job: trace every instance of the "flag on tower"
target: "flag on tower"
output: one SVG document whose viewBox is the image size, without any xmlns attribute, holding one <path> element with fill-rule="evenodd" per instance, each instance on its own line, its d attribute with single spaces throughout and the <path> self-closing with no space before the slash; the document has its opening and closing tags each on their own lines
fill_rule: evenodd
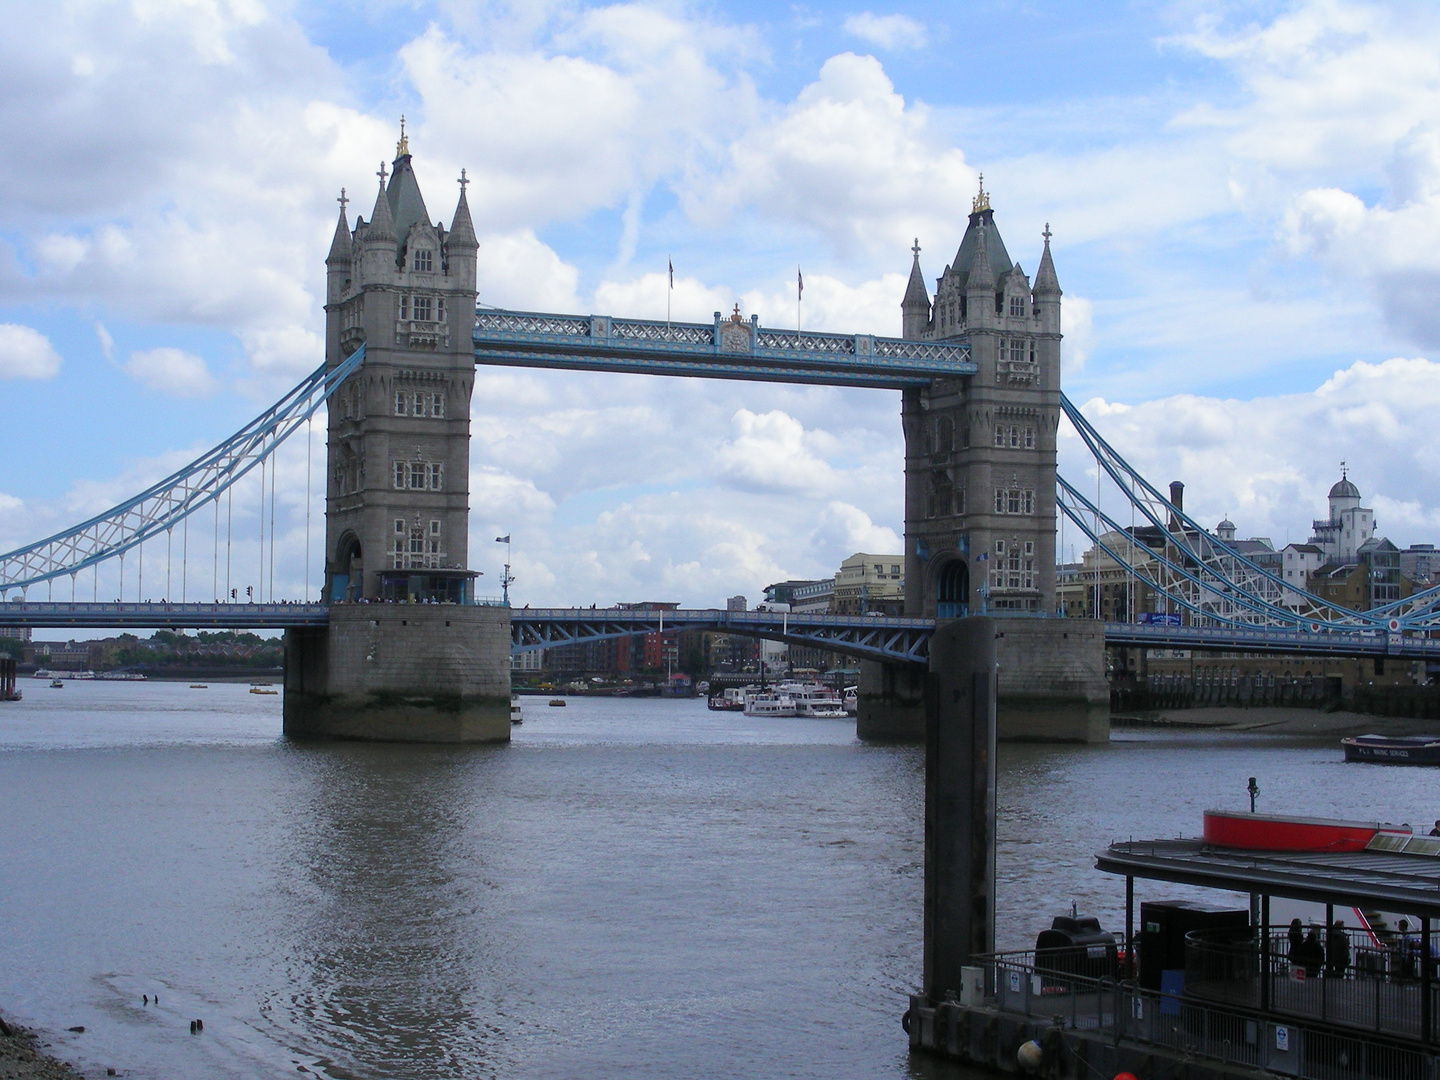
<svg viewBox="0 0 1440 1080">
<path fill-rule="evenodd" d="M 669 288 L 673 290 L 674 278 L 673 261 L 667 257 L 667 261 L 669 278 Z"/>
<path fill-rule="evenodd" d="M 495 538 L 495 542 L 500 543 L 505 543 L 509 544 L 511 542 L 511 538 L 508 533 L 507 535 Z"/>
<path fill-rule="evenodd" d="M 803 297 L 803 275 L 801 272 L 799 267 L 797 265 L 797 299 Z"/>
</svg>

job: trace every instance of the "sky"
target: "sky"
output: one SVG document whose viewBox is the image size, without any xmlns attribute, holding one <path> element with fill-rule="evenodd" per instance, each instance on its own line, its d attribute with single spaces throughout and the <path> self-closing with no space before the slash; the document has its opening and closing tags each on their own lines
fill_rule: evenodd
<svg viewBox="0 0 1440 1080">
<path fill-rule="evenodd" d="M 0 134 L 11 160 L 0 210 L 0 552 L 32 542 L 119 502 L 226 437 L 322 362 L 324 262 L 343 186 L 367 217 L 380 161 L 392 157 L 402 113 L 430 213 L 449 225 L 463 167 L 480 244 L 480 302 L 521 309 L 665 317 L 667 261 L 674 264 L 673 317 L 704 322 L 736 303 L 768 325 L 896 335 L 913 240 L 931 283 L 954 256 L 981 172 L 1008 250 L 1033 275 L 1047 222 L 1064 300 L 1064 388 L 1112 443 L 1156 485 L 1185 480 L 1187 509 L 1207 524 L 1229 515 L 1243 536 L 1304 541 L 1344 460 L 1385 534 L 1402 546 L 1440 538 L 1440 64 L 1440 9 L 1431 3 L 1009 2 L 926 4 L 268 2 L 261 0 L 64 1 L 10 6 L 0 45 Z M 472 408 L 471 553 L 482 593 L 495 593 L 510 534 L 515 602 L 543 605 L 656 599 L 704 607 L 785 579 L 829 576 L 849 553 L 900 551 L 903 452 L 897 392 L 479 368 Z M 240 484 L 229 507 L 230 586 L 280 598 L 313 597 L 320 581 L 323 443 L 290 441 L 278 456 L 274 547 L 261 527 L 259 479 Z M 211 598 L 227 571 L 206 516 L 127 563 L 125 596 Z M 119 564 L 74 583 L 77 595 L 120 596 Z M 1077 484 L 1094 471 L 1067 435 L 1060 467 Z"/>
</svg>

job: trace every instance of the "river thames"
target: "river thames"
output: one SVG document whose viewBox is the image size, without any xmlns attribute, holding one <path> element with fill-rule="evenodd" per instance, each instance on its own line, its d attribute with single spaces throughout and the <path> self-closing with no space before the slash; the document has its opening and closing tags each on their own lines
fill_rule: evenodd
<svg viewBox="0 0 1440 1080">
<path fill-rule="evenodd" d="M 910 1059 L 899 1018 L 921 974 L 923 752 L 917 747 L 863 745 L 852 722 L 753 718 L 707 711 L 703 701 L 572 698 L 563 710 L 530 697 L 511 746 L 470 748 L 288 743 L 280 737 L 280 697 L 249 694 L 245 685 L 70 682 L 60 691 L 26 679 L 26 701 L 0 707 L 0 1011 L 49 1033 L 54 1052 L 87 1068 L 161 1080 L 310 1073 L 335 1078 L 951 1077 L 960 1073 Z M 1440 815 L 1440 773 L 1344 763 L 1336 740 L 1130 730 L 1103 747 L 1002 745 L 999 755 L 998 945 L 1020 949 L 1072 902 L 1111 929 L 1123 929 L 1123 883 L 1093 870 L 1093 853 L 1115 838 L 1196 834 L 1207 806 L 1244 807 L 1246 778 L 1259 777 L 1261 810 L 1427 823 Z M 1139 899 L 1187 893 L 1139 882 Z"/>
</svg>

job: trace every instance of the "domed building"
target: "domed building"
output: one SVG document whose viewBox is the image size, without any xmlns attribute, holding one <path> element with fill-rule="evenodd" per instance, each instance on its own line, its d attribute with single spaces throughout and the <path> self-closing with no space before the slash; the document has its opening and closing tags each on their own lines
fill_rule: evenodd
<svg viewBox="0 0 1440 1080">
<path fill-rule="evenodd" d="M 1361 495 L 1357 486 L 1349 480 L 1347 467 L 1342 463 L 1342 478 L 1329 490 L 1329 519 L 1312 521 L 1312 535 L 1308 543 L 1318 546 L 1324 553 L 1328 561 L 1343 564 L 1354 564 L 1362 546 L 1375 535 L 1374 511 L 1361 506 Z"/>
</svg>

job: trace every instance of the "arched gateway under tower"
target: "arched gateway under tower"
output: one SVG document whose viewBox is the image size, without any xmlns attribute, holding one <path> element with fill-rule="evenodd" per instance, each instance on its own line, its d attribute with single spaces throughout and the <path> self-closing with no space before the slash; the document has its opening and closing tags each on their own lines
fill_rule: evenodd
<svg viewBox="0 0 1440 1080">
<path fill-rule="evenodd" d="M 495 741 L 509 739 L 509 620 L 506 608 L 473 604 L 476 573 L 468 569 L 469 456 L 477 245 L 461 172 L 459 197 L 449 229 L 429 218 L 403 128 L 394 161 L 379 168 L 380 186 L 369 221 L 348 222 L 344 196 L 327 260 L 326 357 L 331 370 L 364 345 L 364 364 L 330 397 L 327 448 L 325 599 L 332 605 L 329 628 L 290 635 L 284 722 L 288 734 L 424 741 Z"/>
</svg>

